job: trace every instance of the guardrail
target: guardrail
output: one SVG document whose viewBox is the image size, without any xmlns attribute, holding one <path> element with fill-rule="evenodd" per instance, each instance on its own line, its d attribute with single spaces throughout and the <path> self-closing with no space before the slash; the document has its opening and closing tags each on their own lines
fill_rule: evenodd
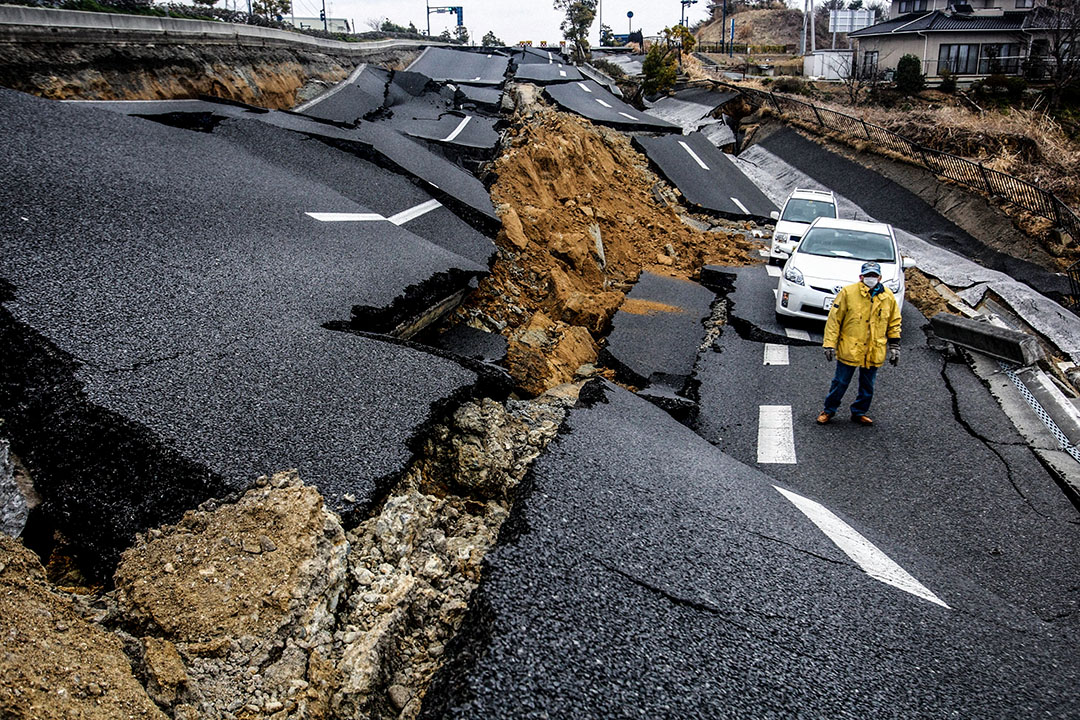
<svg viewBox="0 0 1080 720">
<path fill-rule="evenodd" d="M 902 135 L 852 116 L 786 96 L 716 81 L 715 82 L 738 92 L 756 106 L 768 105 L 781 115 L 786 114 L 823 128 L 866 140 L 900 155 L 940 176 L 1004 200 L 1014 205 L 1051 220 L 1075 240 L 1080 241 L 1080 217 L 1054 194 L 1031 183 L 952 154 L 925 147 Z M 1080 312 L 1080 263 L 1076 263 L 1068 271 L 1073 284 L 1074 310 Z"/>
</svg>

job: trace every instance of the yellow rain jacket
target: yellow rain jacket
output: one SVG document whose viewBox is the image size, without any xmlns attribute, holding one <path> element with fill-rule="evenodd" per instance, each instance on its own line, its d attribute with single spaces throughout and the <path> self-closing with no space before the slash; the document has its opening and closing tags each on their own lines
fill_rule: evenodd
<svg viewBox="0 0 1080 720">
<path fill-rule="evenodd" d="M 824 334 L 823 348 L 836 348 L 838 360 L 847 365 L 859 367 L 880 367 L 887 357 L 887 343 L 889 339 L 899 339 L 901 330 L 901 313 L 894 295 L 886 286 L 872 298 L 869 289 L 861 281 L 842 288 L 835 298 L 830 310 Z"/>
</svg>

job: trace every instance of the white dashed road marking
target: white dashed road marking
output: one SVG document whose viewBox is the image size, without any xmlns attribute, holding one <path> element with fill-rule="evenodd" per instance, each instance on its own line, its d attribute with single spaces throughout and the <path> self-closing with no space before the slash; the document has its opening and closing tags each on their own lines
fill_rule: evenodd
<svg viewBox="0 0 1080 720">
<path fill-rule="evenodd" d="M 781 270 L 779 266 L 771 265 L 766 265 L 766 270 L 769 276 L 774 277 L 779 277 L 781 274 Z"/>
<path fill-rule="evenodd" d="M 586 85 L 584 83 L 578 82 L 580 83 L 577 83 L 581 89 L 588 93 L 591 93 L 591 89 Z"/>
<path fill-rule="evenodd" d="M 559 72 L 560 76 L 565 77 L 566 77 L 567 74 L 565 70 L 560 70 Z"/>
<path fill-rule="evenodd" d="M 622 116 L 631 120 L 637 121 L 639 119 L 631 115 L 620 111 L 618 114 Z"/>
<path fill-rule="evenodd" d="M 808 331 L 801 329 L 785 328 L 785 332 L 788 338 L 808 341 L 811 339 Z"/>
<path fill-rule="evenodd" d="M 854 529 L 821 504 L 774 485 L 776 490 L 790 501 L 820 529 L 825 533 L 834 544 L 873 578 L 948 609 L 949 606 Z"/>
<path fill-rule="evenodd" d="M 604 101 L 604 100 L 598 98 L 597 97 L 596 102 L 600 104 L 606 108 L 612 108 L 612 106 Z"/>
<path fill-rule="evenodd" d="M 796 464 L 791 406 L 787 405 L 761 405 L 759 409 L 759 421 L 757 451 L 757 462 L 763 464 Z"/>
<path fill-rule="evenodd" d="M 749 210 L 746 207 L 739 199 L 734 197 L 730 197 L 733 203 L 734 203 L 741 209 L 744 214 L 750 214 Z"/>
<path fill-rule="evenodd" d="M 772 365 L 789 365 L 789 359 L 788 346 L 778 344 L 766 343 L 764 347 L 764 357 L 763 364 L 767 366 Z"/>
<path fill-rule="evenodd" d="M 692 158 L 703 169 L 707 171 L 710 169 L 686 142 L 682 141 L 678 141 L 680 145 Z"/>
<path fill-rule="evenodd" d="M 451 142 L 461 133 L 472 118 L 472 116 L 465 116 L 458 125 L 444 140 L 444 142 Z"/>
<path fill-rule="evenodd" d="M 316 220 L 324 222 L 373 222 L 386 221 L 399 226 L 419 217 L 441 206 L 439 201 L 433 199 L 421 204 L 398 213 L 388 218 L 376 213 L 316 213 L 310 212 L 306 214 Z"/>
</svg>

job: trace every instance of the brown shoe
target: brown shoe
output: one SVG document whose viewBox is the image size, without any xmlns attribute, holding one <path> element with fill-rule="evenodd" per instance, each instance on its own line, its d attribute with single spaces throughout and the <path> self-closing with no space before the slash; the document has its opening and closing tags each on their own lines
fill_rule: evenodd
<svg viewBox="0 0 1080 720">
<path fill-rule="evenodd" d="M 835 414 L 823 411 L 816 417 L 816 422 L 821 425 L 827 424 Z"/>
<path fill-rule="evenodd" d="M 858 425 L 865 426 L 870 426 L 874 424 L 874 421 L 866 415 L 851 415 L 851 422 Z"/>
</svg>

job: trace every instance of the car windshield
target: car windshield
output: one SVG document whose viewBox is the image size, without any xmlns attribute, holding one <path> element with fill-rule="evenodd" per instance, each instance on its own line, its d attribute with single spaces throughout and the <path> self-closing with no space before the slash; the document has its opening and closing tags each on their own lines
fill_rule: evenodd
<svg viewBox="0 0 1080 720">
<path fill-rule="evenodd" d="M 799 252 L 821 256 L 847 258 L 865 261 L 895 262 L 895 253 L 892 239 L 887 235 L 859 230 L 816 227 L 810 230 L 799 245 Z"/>
<path fill-rule="evenodd" d="M 836 217 L 835 205 L 831 202 L 795 198 L 791 198 L 786 205 L 781 220 L 808 224 L 818 217 Z"/>
</svg>

